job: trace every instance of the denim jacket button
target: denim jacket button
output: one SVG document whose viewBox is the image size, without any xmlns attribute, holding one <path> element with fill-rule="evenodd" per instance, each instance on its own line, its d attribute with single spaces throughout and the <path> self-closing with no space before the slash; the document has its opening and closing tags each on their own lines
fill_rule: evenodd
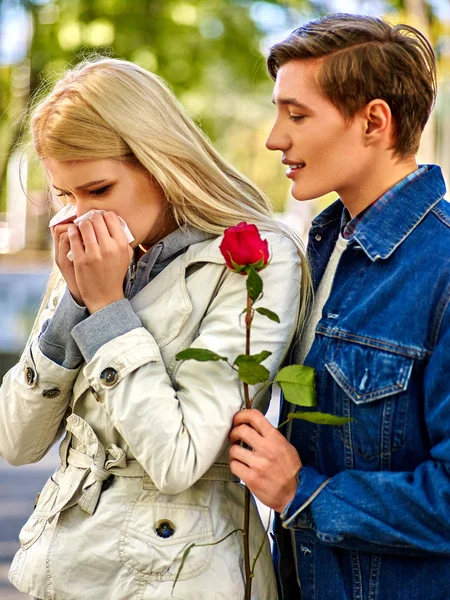
<svg viewBox="0 0 450 600">
<path fill-rule="evenodd" d="M 100 377 L 101 382 L 106 386 L 110 387 L 114 385 L 118 380 L 118 373 L 114 368 L 110 367 L 108 367 L 101 372 Z"/>
<path fill-rule="evenodd" d="M 166 539 L 173 536 L 175 532 L 175 527 L 173 523 L 169 520 L 161 520 L 156 523 L 155 529 L 158 536 L 162 538 Z"/>
<path fill-rule="evenodd" d="M 315 237 L 316 241 L 321 241 L 322 237 L 320 234 L 316 234 Z"/>
</svg>

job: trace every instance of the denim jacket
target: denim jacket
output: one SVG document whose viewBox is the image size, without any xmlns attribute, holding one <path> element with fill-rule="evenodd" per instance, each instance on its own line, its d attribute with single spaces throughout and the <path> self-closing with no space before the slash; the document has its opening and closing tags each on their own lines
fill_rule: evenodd
<svg viewBox="0 0 450 600">
<path fill-rule="evenodd" d="M 318 426 L 299 420 L 293 421 L 289 437 L 303 461 L 296 496 L 275 524 L 275 560 L 277 564 L 282 599 L 323 600 L 442 600 L 450 598 L 450 204 L 443 198 L 446 189 L 439 167 L 430 165 L 424 173 L 400 190 L 382 209 L 358 224 L 339 262 L 330 294 L 316 329 L 315 340 L 304 363 L 315 368 L 319 411 L 351 417 L 352 421 L 342 427 Z M 311 227 L 308 250 L 313 272 L 313 280 L 316 290 L 339 234 L 343 206 L 339 199 L 316 218 Z M 283 406 L 284 415 L 293 407 Z"/>
</svg>

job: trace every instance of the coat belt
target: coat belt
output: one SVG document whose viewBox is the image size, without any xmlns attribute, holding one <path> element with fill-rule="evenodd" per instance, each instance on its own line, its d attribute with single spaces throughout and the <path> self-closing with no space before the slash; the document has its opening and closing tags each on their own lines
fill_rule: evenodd
<svg viewBox="0 0 450 600">
<path fill-rule="evenodd" d="M 154 483 L 137 460 L 127 460 L 125 466 L 121 467 L 111 467 L 107 469 L 99 468 L 89 456 L 73 448 L 69 448 L 67 459 L 68 464 L 80 468 L 90 469 L 94 476 L 103 482 L 112 476 L 110 475 L 137 478 L 145 478 L 149 483 Z M 239 478 L 232 474 L 227 463 L 217 463 L 210 467 L 200 479 L 212 481 L 225 481 L 240 482 Z"/>
<path fill-rule="evenodd" d="M 113 443 L 105 449 L 90 425 L 78 415 L 72 414 L 66 419 L 66 428 L 69 435 L 61 445 L 60 452 L 63 468 L 68 464 L 80 470 L 68 494 L 53 508 L 52 513 L 56 513 L 75 504 L 79 505 L 82 510 L 89 514 L 94 513 L 103 489 L 103 483 L 112 476 L 143 478 L 143 489 L 157 489 L 150 477 L 136 460 L 127 460 L 124 451 Z M 200 478 L 204 480 L 239 482 L 239 479 L 232 474 L 228 464 L 216 463 Z M 76 438 L 86 447 L 86 452 L 81 452 L 70 446 L 72 437 Z"/>
</svg>

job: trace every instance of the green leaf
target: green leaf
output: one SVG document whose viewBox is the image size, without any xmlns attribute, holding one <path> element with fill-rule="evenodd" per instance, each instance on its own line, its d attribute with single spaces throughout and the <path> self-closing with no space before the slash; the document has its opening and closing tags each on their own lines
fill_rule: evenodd
<svg viewBox="0 0 450 600">
<path fill-rule="evenodd" d="M 227 357 L 220 356 L 220 355 L 207 349 L 193 348 L 188 348 L 176 354 L 176 360 L 187 360 L 191 359 L 203 362 L 210 361 L 217 361 L 221 360 L 228 361 Z"/>
<path fill-rule="evenodd" d="M 295 413 L 289 413 L 287 417 L 287 421 L 294 419 L 299 419 L 307 421 L 312 423 L 326 425 L 341 426 L 349 422 L 355 420 L 348 417 L 343 417 L 330 414 L 326 413 L 316 412 L 297 412 Z"/>
<path fill-rule="evenodd" d="M 245 383 L 252 385 L 267 381 L 269 379 L 270 375 L 269 371 L 263 366 L 259 364 L 251 362 L 247 362 L 243 361 L 238 365 L 239 375 L 240 379 Z"/>
<path fill-rule="evenodd" d="M 260 363 L 262 362 L 272 354 L 270 351 L 264 350 L 259 353 L 255 355 L 251 355 L 253 356 L 251 357 L 255 359 L 255 362 Z"/>
<path fill-rule="evenodd" d="M 255 302 L 259 299 L 262 293 L 263 289 L 263 283 L 261 278 L 253 267 L 248 267 L 247 272 L 248 276 L 246 281 L 247 291 L 251 299 Z"/>
<path fill-rule="evenodd" d="M 241 364 L 245 362 L 250 363 L 254 363 L 258 364 L 262 362 L 272 354 L 271 352 L 265 350 L 255 355 L 239 355 L 234 362 L 235 366 Z"/>
<path fill-rule="evenodd" d="M 291 365 L 280 370 L 276 376 L 275 380 L 281 388 L 287 401 L 298 406 L 306 406 L 311 407 L 317 404 L 316 398 L 315 379 L 314 368 L 302 365 Z"/>
<path fill-rule="evenodd" d="M 277 314 L 266 308 L 261 307 L 254 309 L 260 314 L 261 314 L 278 323 L 280 323 L 280 320 Z"/>
<path fill-rule="evenodd" d="M 230 262 L 232 263 L 233 269 L 235 272 L 240 274 L 246 270 L 246 265 L 240 265 L 234 262 L 234 261 L 232 258 L 230 253 L 228 253 L 230 258 Z"/>
<path fill-rule="evenodd" d="M 258 271 L 261 270 L 267 266 L 267 264 L 265 261 L 264 257 L 257 262 L 251 264 L 251 267 Z"/>
</svg>

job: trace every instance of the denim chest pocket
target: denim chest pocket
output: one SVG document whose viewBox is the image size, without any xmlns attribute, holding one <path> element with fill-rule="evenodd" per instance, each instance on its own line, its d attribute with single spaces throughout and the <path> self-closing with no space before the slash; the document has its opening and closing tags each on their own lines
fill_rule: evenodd
<svg viewBox="0 0 450 600">
<path fill-rule="evenodd" d="M 348 343 L 342 345 L 333 360 L 325 366 L 338 386 L 334 392 L 335 412 L 354 419 L 345 426 L 336 428 L 336 433 L 342 440 L 347 448 L 351 448 L 359 457 L 368 460 L 387 455 L 401 447 L 404 442 L 407 418 L 408 400 L 407 390 L 413 366 L 413 359 L 406 356 L 395 354 L 356 344 Z"/>
</svg>

